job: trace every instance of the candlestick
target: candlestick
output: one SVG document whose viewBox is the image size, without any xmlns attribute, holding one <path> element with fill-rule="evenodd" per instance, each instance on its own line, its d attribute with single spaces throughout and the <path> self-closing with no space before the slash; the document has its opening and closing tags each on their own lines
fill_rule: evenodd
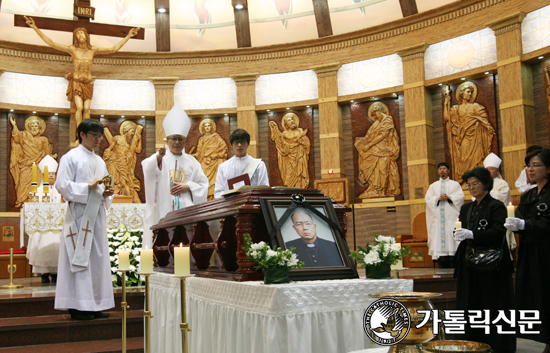
<svg viewBox="0 0 550 353">
<path fill-rule="evenodd" d="M 150 334 L 150 320 L 155 317 L 151 314 L 150 308 L 149 279 L 150 273 L 144 273 L 142 272 L 139 274 L 145 276 L 145 302 L 144 313 L 145 335 L 145 353 L 151 353 Z"/>
<path fill-rule="evenodd" d="M 190 276 L 179 276 L 175 276 L 180 278 L 180 286 L 181 308 L 181 321 L 180 328 L 182 332 L 182 353 L 188 353 L 188 332 L 192 331 L 187 322 L 186 309 L 186 278 Z M 189 275 L 192 276 L 194 275 Z"/>
<path fill-rule="evenodd" d="M 126 328 L 127 314 L 127 309 L 130 307 L 127 305 L 126 296 L 126 270 L 120 270 L 119 268 L 119 272 L 121 272 L 122 284 L 122 298 L 121 302 L 122 314 L 122 353 L 126 353 L 126 344 L 127 332 Z"/>
<path fill-rule="evenodd" d="M 184 276 L 190 276 L 190 260 L 189 247 L 185 247 L 180 243 L 180 247 L 174 247 L 174 274 L 179 277 Z"/>
<path fill-rule="evenodd" d="M 462 228 L 462 224 L 460 220 L 458 218 L 455 224 L 455 229 L 459 229 Z"/>
<path fill-rule="evenodd" d="M 23 285 L 17 284 L 13 284 L 13 273 L 16 272 L 16 265 L 13 264 L 13 248 L 10 248 L 10 263 L 8 269 L 9 274 L 10 272 L 10 284 L 4 285 L 0 287 L 0 289 L 14 289 L 23 288 Z"/>
<path fill-rule="evenodd" d="M 36 193 L 37 191 L 37 168 L 36 163 L 33 163 L 32 167 L 31 186 L 31 191 L 32 193 Z"/>
<path fill-rule="evenodd" d="M 140 261 L 140 272 L 145 274 L 146 273 L 153 273 L 153 249 L 148 249 L 146 248 L 141 250 Z"/>
<path fill-rule="evenodd" d="M 507 216 L 510 218 L 514 218 L 515 216 L 515 208 L 512 204 L 511 202 L 506 206 L 507 210 Z"/>
<path fill-rule="evenodd" d="M 129 251 L 122 249 L 120 249 L 118 254 L 119 256 L 119 271 L 127 271 L 131 268 L 129 268 L 130 264 L 129 257 Z"/>
</svg>

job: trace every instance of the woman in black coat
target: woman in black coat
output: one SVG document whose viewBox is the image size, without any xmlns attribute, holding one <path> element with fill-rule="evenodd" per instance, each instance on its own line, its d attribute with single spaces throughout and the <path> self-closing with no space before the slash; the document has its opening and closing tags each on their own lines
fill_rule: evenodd
<svg viewBox="0 0 550 353">
<path fill-rule="evenodd" d="M 541 151 L 536 151 L 526 157 L 525 162 L 527 166 L 526 172 L 530 181 L 538 186 L 522 195 L 520 204 L 516 210 L 515 218 L 507 218 L 505 227 L 520 234 L 520 246 L 518 250 L 518 258 L 516 280 L 516 309 L 521 310 L 539 310 L 541 325 L 535 325 L 534 330 L 540 331 L 540 334 L 524 334 L 518 333 L 518 336 L 544 343 L 546 347 L 543 353 L 550 353 L 550 282 L 547 277 L 550 270 L 550 185 L 548 181 L 550 170 L 550 152 L 547 148 Z"/>
<path fill-rule="evenodd" d="M 465 310 L 466 321 L 471 315 L 467 310 L 490 310 L 490 321 L 488 325 L 490 331 L 487 335 L 483 328 L 474 328 L 467 324 L 463 339 L 489 344 L 495 353 L 514 352 L 516 348 L 515 334 L 498 334 L 497 325 L 491 323 L 497 319 L 499 310 L 504 310 L 508 318 L 513 307 L 513 283 L 512 278 L 513 266 L 508 248 L 505 241 L 506 231 L 504 224 L 507 214 L 506 208 L 502 202 L 491 197 L 490 192 L 493 185 L 493 180 L 489 171 L 481 167 L 477 167 L 465 173 L 462 177 L 475 201 L 462 206 L 459 216 L 463 228 L 456 229 L 454 234 L 455 240 L 460 242 L 455 257 L 456 266 L 454 275 L 457 280 L 457 287 L 456 304 L 458 310 Z M 472 269 L 466 266 L 465 255 L 468 242 L 474 246 L 493 248 L 502 248 L 503 254 L 501 266 L 495 271 L 483 271 Z M 515 332 L 515 328 L 510 328 L 505 321 L 501 320 L 497 324 L 503 326 L 503 330 Z"/>
</svg>

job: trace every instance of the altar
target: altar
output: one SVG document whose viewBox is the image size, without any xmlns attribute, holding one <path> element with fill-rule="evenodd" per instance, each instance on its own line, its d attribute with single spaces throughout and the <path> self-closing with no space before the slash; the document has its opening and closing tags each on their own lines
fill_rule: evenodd
<svg viewBox="0 0 550 353">
<path fill-rule="evenodd" d="M 249 353 L 275 352 L 280 353 L 323 353 L 348 352 L 376 347 L 363 331 L 363 314 L 373 300 L 367 294 L 390 291 L 413 291 L 413 279 L 393 279 L 383 280 L 359 279 L 307 281 L 276 285 L 264 285 L 261 281 L 237 282 L 190 276 L 186 281 L 187 294 L 186 298 L 188 323 L 192 330 L 189 334 L 189 353 L 216 353 L 220 352 Z M 181 335 L 180 280 L 169 274 L 156 273 L 150 277 L 151 312 L 154 317 L 151 321 L 151 350 L 156 353 L 181 351 Z"/>
</svg>

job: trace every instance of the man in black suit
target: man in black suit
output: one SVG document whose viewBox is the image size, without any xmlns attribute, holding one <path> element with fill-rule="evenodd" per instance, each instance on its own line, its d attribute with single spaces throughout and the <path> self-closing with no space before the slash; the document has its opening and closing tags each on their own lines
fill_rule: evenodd
<svg viewBox="0 0 550 353">
<path fill-rule="evenodd" d="M 338 250 L 336 243 L 317 237 L 317 225 L 313 222 L 313 218 L 310 214 L 303 211 L 297 211 L 291 216 L 294 230 L 299 234 L 300 238 L 285 243 L 287 248 L 294 247 L 299 260 L 304 262 L 304 267 L 316 267 L 339 266 L 344 266 Z"/>
</svg>

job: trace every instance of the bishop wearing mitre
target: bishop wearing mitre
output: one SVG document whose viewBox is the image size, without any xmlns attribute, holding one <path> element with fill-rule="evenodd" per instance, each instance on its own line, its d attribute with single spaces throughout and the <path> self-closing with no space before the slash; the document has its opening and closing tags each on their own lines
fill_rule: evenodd
<svg viewBox="0 0 550 353">
<path fill-rule="evenodd" d="M 142 161 L 146 201 L 143 242 L 144 247 L 152 249 L 152 232 L 150 228 L 154 225 L 169 212 L 206 201 L 208 192 L 209 181 L 203 171 L 199 162 L 193 157 L 185 153 L 185 141 L 191 126 L 191 120 L 179 105 L 175 105 L 166 116 L 163 122 L 163 128 L 167 137 L 165 146 L 150 157 Z"/>
</svg>

